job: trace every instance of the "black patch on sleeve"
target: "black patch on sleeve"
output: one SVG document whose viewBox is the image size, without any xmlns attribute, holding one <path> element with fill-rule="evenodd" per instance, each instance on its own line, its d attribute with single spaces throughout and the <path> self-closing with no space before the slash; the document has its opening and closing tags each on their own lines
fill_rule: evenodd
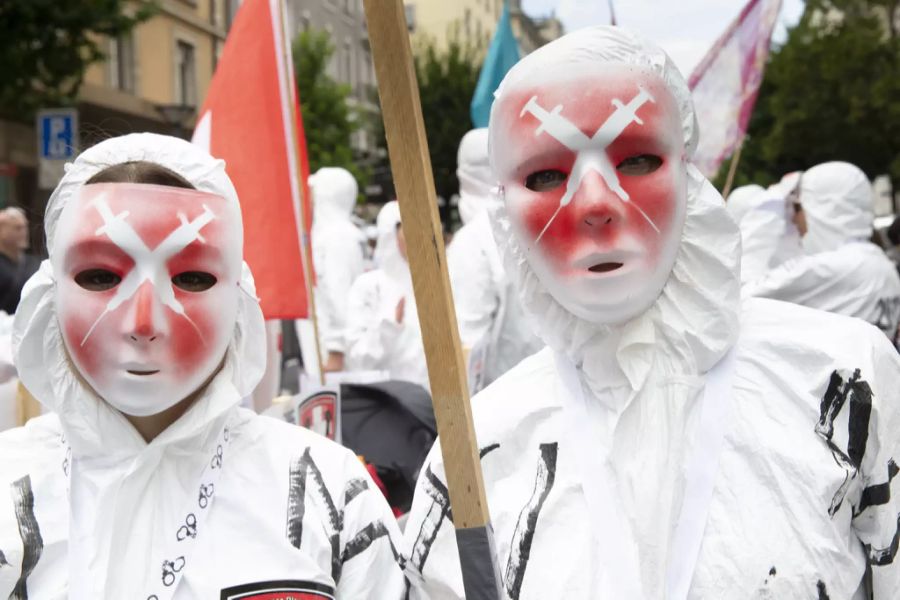
<svg viewBox="0 0 900 600">
<path fill-rule="evenodd" d="M 368 489 L 368 482 L 363 478 L 355 478 L 348 481 L 344 496 L 344 507 L 348 504 L 360 494 Z"/>
<path fill-rule="evenodd" d="M 312 597 L 326 599 L 333 599 L 335 591 L 329 586 L 314 582 L 294 580 L 280 580 L 276 581 L 266 581 L 240 585 L 222 589 L 220 593 L 220 600 L 232 600 L 241 599 L 252 600 L 256 598 L 271 597 L 277 594 L 284 594 L 284 598 L 290 598 L 295 594 L 303 594 L 297 597 L 307 598 Z"/>
<path fill-rule="evenodd" d="M 13 600 L 27 600 L 28 596 L 27 587 L 27 580 L 39 561 L 43 550 L 43 541 L 34 511 L 34 496 L 30 476 L 27 475 L 11 484 L 11 493 L 20 536 L 23 546 L 23 558 L 20 576 L 8 599 Z"/>
<path fill-rule="evenodd" d="M 301 457 L 292 461 L 290 465 L 287 516 L 287 537 L 291 544 L 298 549 L 302 548 L 303 520 L 305 513 L 307 494 L 314 494 L 322 503 L 328 515 L 328 522 L 322 522 L 332 548 L 332 579 L 338 581 L 341 567 L 340 554 L 340 536 L 343 526 L 343 515 L 336 507 L 320 471 L 311 455 L 308 447 Z M 315 485 L 312 489 L 307 489 L 308 474 L 312 475 Z"/>
<path fill-rule="evenodd" d="M 0 550 L 0 567 L 9 566 L 11 566 L 10 565 L 5 556 L 2 550 Z"/>
<path fill-rule="evenodd" d="M 870 486 L 864 489 L 861 495 L 860 503 L 854 514 L 854 518 L 871 506 L 875 506 L 887 504 L 890 500 L 891 496 L 890 486 L 893 479 L 900 471 L 900 469 L 892 458 L 888 463 L 888 477 L 885 483 Z"/>
<path fill-rule="evenodd" d="M 871 414 L 872 392 L 868 383 L 860 379 L 860 370 L 856 369 L 847 382 L 836 370 L 832 374 L 826 392 L 820 405 L 820 418 L 815 427 L 815 431 L 825 442 L 831 451 L 835 461 L 845 472 L 844 480 L 835 493 L 828 509 L 828 514 L 833 517 L 840 508 L 852 482 L 858 474 L 868 441 L 868 432 Z M 846 452 L 833 441 L 834 429 L 834 422 L 849 399 L 850 404 L 848 423 L 848 443 Z"/>
<path fill-rule="evenodd" d="M 558 450 L 558 443 L 540 444 L 540 454 L 534 488 L 532 495 L 525 507 L 521 511 L 513 535 L 510 554 L 506 569 L 506 587 L 511 600 L 518 600 L 520 594 L 540 511 L 554 484 Z"/>
<path fill-rule="evenodd" d="M 825 584 L 822 580 L 819 580 L 816 585 L 818 594 L 818 600 L 831 600 L 827 592 Z"/>
<path fill-rule="evenodd" d="M 776 567 L 774 566 L 773 565 L 769 571 L 769 576 L 775 576 L 777 573 Z"/>
<path fill-rule="evenodd" d="M 898 515 L 897 528 L 894 534 L 891 542 L 887 547 L 879 549 L 875 548 L 868 544 L 865 545 L 870 564 L 874 566 L 886 566 L 892 564 L 897 554 L 900 543 L 900 515 Z"/>
</svg>

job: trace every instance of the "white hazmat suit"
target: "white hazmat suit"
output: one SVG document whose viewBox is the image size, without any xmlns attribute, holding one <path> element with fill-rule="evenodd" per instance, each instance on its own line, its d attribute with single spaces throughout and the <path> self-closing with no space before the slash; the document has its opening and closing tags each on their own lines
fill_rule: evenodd
<svg viewBox="0 0 900 600">
<path fill-rule="evenodd" d="M 526 306 L 549 348 L 522 362 L 473 399 L 473 413 L 505 597 L 518 600 L 545 598 L 651 599 L 852 598 L 872 563 L 876 599 L 895 598 L 900 572 L 894 561 L 900 500 L 890 489 L 896 468 L 900 361 L 882 335 L 866 323 L 785 303 L 739 299 L 740 235 L 716 191 L 689 161 L 697 140 L 697 126 L 687 85 L 663 51 L 621 28 L 583 28 L 539 49 L 512 68 L 498 90 L 491 117 L 491 161 L 503 189 L 505 207 L 497 217 L 498 239 Z M 442 456 L 436 443 L 423 470 L 405 532 L 414 598 L 463 598 Z M 545 194 L 569 194 L 574 188 L 552 186 L 578 177 L 570 204 L 541 204 Z M 574 263 L 552 261 L 551 253 L 571 251 Z M 635 238 L 646 240 L 645 247 L 625 246 Z M 655 249 L 674 239 L 674 252 Z M 611 283 L 608 294 L 586 293 Z M 598 248 L 583 257 L 583 245 Z M 662 271 L 662 283 L 648 283 Z M 552 213 L 558 222 L 543 226 Z"/>
<path fill-rule="evenodd" d="M 786 176 L 778 183 L 766 189 L 756 185 L 743 186 L 730 194 L 725 207 L 740 228 L 742 247 L 741 270 L 741 284 L 745 285 L 759 279 L 781 264 L 802 254 L 799 235 L 795 226 L 790 217 L 792 208 L 787 201 L 787 197 L 799 180 L 799 173 L 793 173 Z"/>
<path fill-rule="evenodd" d="M 183 140 L 150 134 L 136 134 L 108 140 L 87 150 L 72 163 L 48 202 L 46 226 L 51 257 L 25 287 L 14 329 L 15 360 L 23 383 L 53 413 L 32 420 L 24 427 L 0 434 L 0 561 L 0 597 L 47 599 L 153 598 L 157 599 L 262 598 L 273 592 L 306 592 L 305 598 L 400 598 L 405 584 L 391 538 L 399 534 L 386 502 L 354 454 L 312 432 L 255 414 L 238 406 L 257 384 L 265 366 L 264 324 L 248 266 L 241 266 L 240 236 L 228 247 L 215 244 L 208 231 L 220 217 L 204 205 L 211 226 L 197 233 L 198 252 L 234 252 L 239 287 L 220 291 L 237 301 L 236 314 L 224 309 L 211 320 L 212 328 L 223 328 L 227 342 L 224 360 L 187 411 L 148 443 L 120 412 L 99 397 L 73 365 L 72 347 L 64 345 L 64 319 L 57 303 L 58 289 L 69 285 L 57 237 L 67 217 L 67 205 L 79 202 L 88 189 L 101 187 L 83 183 L 107 167 L 129 161 L 148 161 L 170 169 L 225 206 L 240 227 L 237 195 L 221 162 Z M 85 232 L 99 243 L 119 243 L 118 231 L 142 231 L 134 212 L 158 208 L 146 205 L 112 215 L 103 229 Z M 144 283 L 122 310 L 163 314 Z M 191 328 L 181 319 L 191 308 L 171 316 L 182 331 L 160 329 L 154 336 L 177 336 Z M 191 227 L 184 211 L 168 215 L 175 233 Z M 104 341 L 124 346 L 145 335 L 136 329 L 119 340 Z M 171 234 L 153 251 L 133 255 L 138 266 L 177 234 Z M 105 317 L 98 330 L 120 318 L 118 308 Z M 175 188 L 126 184 L 105 184 L 163 191 Z M 118 406 L 132 406 L 126 390 L 115 399 Z M 145 343 L 166 343 L 161 337 L 151 337 Z M 103 214 L 99 195 L 94 206 Z"/>
<path fill-rule="evenodd" d="M 409 267 L 398 245 L 398 228 L 400 224 L 399 205 L 395 200 L 385 204 L 377 216 L 378 239 L 375 251 L 376 269 L 365 273 L 356 280 L 349 293 L 347 335 L 347 370 L 386 370 L 392 379 L 410 381 L 430 390 L 427 369 Z M 397 320 L 398 305 L 402 301 L 402 321 Z"/>
<path fill-rule="evenodd" d="M 364 245 L 365 241 L 363 234 L 350 219 L 358 192 L 358 185 L 351 173 L 341 168 L 328 167 L 320 169 L 308 179 L 313 198 L 314 214 L 312 232 L 313 263 L 316 274 L 315 294 L 320 344 L 323 360 L 327 359 L 329 353 L 346 353 L 345 331 L 346 327 L 348 294 L 353 282 L 363 273 L 365 265 Z M 304 358 L 307 363 L 315 358 L 314 349 L 304 347 Z"/>
<path fill-rule="evenodd" d="M 786 262 L 745 288 L 745 294 L 792 302 L 819 309 L 860 318 L 876 326 L 896 343 L 900 320 L 900 276 L 881 248 L 869 241 L 873 231 L 873 193 L 871 184 L 863 172 L 849 163 L 830 162 L 808 169 L 801 178 L 799 199 L 806 216 L 808 231 L 801 241 L 806 254 Z"/>
<path fill-rule="evenodd" d="M 495 185 L 490 170 L 488 154 L 488 129 L 482 128 L 469 131 L 459 143 L 457 176 L 460 184 L 459 212 L 464 224 L 455 235 L 447 250 L 447 259 L 461 341 L 464 347 L 470 350 L 482 344 L 484 348 L 482 386 L 490 383 L 523 359 L 543 347 L 543 343 L 534 335 L 526 319 L 511 279 L 506 276 L 499 250 L 494 239 L 489 215 L 491 204 L 497 202 L 491 190 Z"/>
</svg>

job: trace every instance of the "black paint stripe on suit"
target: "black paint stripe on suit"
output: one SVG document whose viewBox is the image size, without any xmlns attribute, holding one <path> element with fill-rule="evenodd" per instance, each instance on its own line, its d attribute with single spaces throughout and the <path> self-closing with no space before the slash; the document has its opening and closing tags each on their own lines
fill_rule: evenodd
<svg viewBox="0 0 900 600">
<path fill-rule="evenodd" d="M 862 492 L 859 506 L 854 513 L 854 518 L 870 507 L 887 504 L 890 500 L 891 496 L 890 485 L 895 476 L 900 472 L 900 468 L 892 458 L 888 463 L 888 480 L 884 483 L 866 487 Z"/>
<path fill-rule="evenodd" d="M 874 566 L 886 566 L 892 564 L 897 554 L 898 548 L 900 545 L 900 515 L 898 515 L 897 525 L 897 529 L 894 534 L 891 543 L 887 547 L 879 549 L 873 548 L 867 544 L 866 548 L 868 555 L 870 564 Z"/>
<path fill-rule="evenodd" d="M 20 535 L 23 546 L 23 558 L 20 576 L 10 596 L 10 600 L 27 600 L 28 596 L 27 587 L 27 580 L 40 559 L 43 549 L 43 541 L 34 512 L 34 496 L 30 476 L 27 475 L 11 484 L 11 493 Z"/>
<path fill-rule="evenodd" d="M 554 484 L 558 450 L 558 443 L 540 444 L 540 454 L 534 488 L 531 498 L 521 512 L 513 536 L 510 554 L 506 570 L 506 578 L 507 592 L 512 600 L 518 600 L 520 594 L 540 511 Z"/>
<path fill-rule="evenodd" d="M 324 502 L 329 518 L 329 523 L 324 523 L 332 550 L 332 575 L 335 582 L 339 579 L 341 567 L 339 539 L 343 524 L 343 515 L 337 509 L 324 481 L 321 473 L 307 448 L 300 458 L 290 462 L 287 516 L 287 532 L 290 543 L 299 550 L 302 542 L 303 521 L 307 491 L 307 474 L 311 473 L 317 487 L 310 491 L 314 493 Z"/>
</svg>

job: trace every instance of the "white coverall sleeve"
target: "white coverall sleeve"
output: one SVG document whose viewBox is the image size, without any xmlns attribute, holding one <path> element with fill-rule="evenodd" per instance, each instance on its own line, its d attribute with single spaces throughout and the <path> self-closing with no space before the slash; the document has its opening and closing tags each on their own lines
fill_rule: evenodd
<svg viewBox="0 0 900 600">
<path fill-rule="evenodd" d="M 410 600 L 465 600 L 457 546 L 439 441 L 436 441 L 420 473 L 411 510 L 404 531 L 404 547 L 407 558 L 407 574 L 410 584 Z"/>
<path fill-rule="evenodd" d="M 348 299 L 351 288 L 355 280 L 363 271 L 364 258 L 361 246 L 353 239 L 349 239 L 343 236 L 331 236 L 324 252 L 324 264 L 317 265 L 317 271 L 322 274 L 317 283 L 323 304 L 322 341 L 325 352 L 346 352 L 345 330 L 347 321 Z"/>
<path fill-rule="evenodd" d="M 772 270 L 765 276 L 753 282 L 748 282 L 743 295 L 773 299 L 811 306 L 815 306 L 814 300 L 820 295 L 825 294 L 840 295 L 841 278 L 834 264 L 828 260 L 828 255 L 821 254 L 801 257 L 791 260 Z"/>
<path fill-rule="evenodd" d="M 394 344 L 403 326 L 395 321 L 395 314 L 385 314 L 381 309 L 381 291 L 376 277 L 363 276 L 357 280 L 350 289 L 347 308 L 346 349 L 345 357 L 348 370 L 376 370 L 389 368 L 388 361 Z"/>
<path fill-rule="evenodd" d="M 401 554 L 401 535 L 396 520 L 380 490 L 374 483 L 357 457 L 350 455 L 348 459 L 347 480 L 353 483 L 345 492 L 341 541 L 341 573 L 336 592 L 336 600 L 399 600 L 404 598 L 407 585 L 403 569 L 404 560 Z"/>
<path fill-rule="evenodd" d="M 870 397 L 871 413 L 865 439 L 855 446 L 862 446 L 864 452 L 860 467 L 862 482 L 859 496 L 854 503 L 852 527 L 865 548 L 872 571 L 873 600 L 888 600 L 896 598 L 900 585 L 900 558 L 897 553 L 900 542 L 900 478 L 896 477 L 900 471 L 900 384 L 900 356 L 885 337 L 873 327 L 870 334 L 873 351 L 872 362 L 874 373 L 870 375 L 872 387 L 865 385 L 866 374 L 862 374 L 862 380 L 852 391 L 862 400 L 861 407 Z M 852 460 L 853 447 L 847 447 Z"/>
<path fill-rule="evenodd" d="M 447 253 L 448 268 L 462 346 L 470 350 L 484 337 L 490 335 L 493 323 L 499 310 L 500 299 L 494 284 L 490 267 L 482 250 L 465 246 L 462 239 L 450 243 Z"/>
</svg>

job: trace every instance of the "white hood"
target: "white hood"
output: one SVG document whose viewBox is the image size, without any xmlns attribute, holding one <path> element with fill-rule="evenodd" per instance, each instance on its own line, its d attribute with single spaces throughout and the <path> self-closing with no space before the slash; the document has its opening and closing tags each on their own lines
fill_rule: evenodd
<svg viewBox="0 0 900 600">
<path fill-rule="evenodd" d="M 68 358 L 60 331 L 54 299 L 55 282 L 50 262 L 46 260 L 25 286 L 15 320 L 13 336 L 14 357 L 22 383 L 45 406 L 58 414 L 75 455 L 133 454 L 146 447 L 146 443 L 121 414 L 99 398 L 81 379 Z M 110 166 L 132 161 L 147 161 L 161 165 L 184 177 L 199 190 L 220 195 L 230 202 L 238 203 L 237 193 L 226 173 L 224 161 L 213 158 L 198 147 L 177 138 L 144 133 L 109 139 L 85 151 L 72 163 L 66 165 L 66 173 L 48 201 L 45 222 L 48 245 L 52 250 L 58 221 L 65 206 L 92 176 Z M 244 263 L 237 319 L 223 368 L 185 415 L 153 441 L 157 444 L 165 444 L 199 434 L 253 390 L 265 369 L 265 357 L 258 352 L 265 344 L 264 323 L 249 267 Z"/>
<path fill-rule="evenodd" d="M 765 191 L 760 185 L 753 184 L 736 188 L 729 194 L 725 204 L 728 211 L 736 223 L 740 224 L 741 220 L 745 214 L 760 204 L 763 199 L 761 196 Z"/>
<path fill-rule="evenodd" d="M 497 185 L 491 171 L 488 152 L 488 128 L 479 128 L 467 132 L 460 142 L 457 159 L 457 177 L 460 185 L 459 212 L 463 224 L 469 223 L 479 214 L 487 210 L 491 190 Z"/>
<path fill-rule="evenodd" d="M 687 166 L 687 212 L 677 256 L 668 280 L 655 303 L 648 310 L 622 325 L 599 325 L 580 319 L 563 307 L 544 286 L 528 263 L 525 251 L 515 239 L 505 207 L 499 201 L 494 220 L 496 238 L 505 256 L 507 271 L 515 277 L 522 304 L 531 317 L 534 330 L 549 346 L 582 367 L 588 383 L 595 392 L 621 383 L 623 376 L 632 390 L 641 390 L 651 369 L 659 373 L 702 374 L 716 364 L 734 343 L 738 333 L 740 234 L 732 219 L 728 218 L 722 198 L 691 162 Z M 532 53 L 511 69 L 496 93 L 495 112 L 506 91 L 530 80 L 541 81 L 550 62 L 557 69 L 561 63 L 583 66 L 611 62 L 643 66 L 661 78 L 677 102 L 686 151 L 689 158 L 696 147 L 698 132 L 690 91 L 674 64 L 662 50 L 627 31 L 616 28 L 594 28 L 578 31 Z M 503 151 L 491 138 L 491 156 Z"/>
<path fill-rule="evenodd" d="M 391 280 L 400 285 L 403 289 L 411 290 L 412 286 L 410 273 L 408 264 L 401 254 L 397 242 L 397 227 L 401 221 L 398 201 L 394 200 L 384 204 L 377 217 L 376 224 L 378 234 L 376 247 L 374 253 L 374 259 L 377 267 L 384 271 Z"/>
<path fill-rule="evenodd" d="M 873 190 L 868 178 L 860 169 L 851 164 L 843 162 L 830 162 L 815 166 L 804 173 L 801 182 L 800 200 L 807 219 L 808 231 L 803 240 L 803 247 L 809 254 L 838 249 L 845 244 L 856 241 L 866 241 L 872 236 L 874 215 L 873 210 Z"/>
<path fill-rule="evenodd" d="M 332 221 L 349 222 L 358 194 L 358 185 L 352 174 L 343 168 L 333 167 L 324 167 L 309 177 L 308 181 L 313 200 L 314 211 L 313 228 L 322 228 Z"/>
</svg>

